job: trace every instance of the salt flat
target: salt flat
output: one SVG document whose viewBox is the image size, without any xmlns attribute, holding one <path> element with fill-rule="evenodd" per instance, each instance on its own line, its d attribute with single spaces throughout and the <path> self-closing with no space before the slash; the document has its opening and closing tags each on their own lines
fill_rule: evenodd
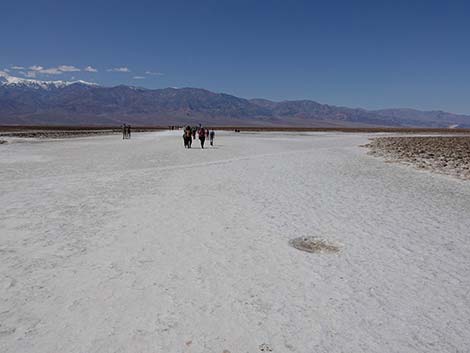
<svg viewBox="0 0 470 353">
<path fill-rule="evenodd" d="M 368 142 L 368 134 L 314 133 L 216 134 L 216 148 L 184 150 L 179 132 L 135 134 L 131 141 L 122 141 L 118 135 L 0 145 L 0 353 L 103 352 L 258 352 L 262 349 L 283 352 L 470 352 L 470 183 L 371 158 L 360 145 Z M 312 254 L 289 247 L 289 240 L 301 236 L 318 236 L 341 245 L 338 253 Z"/>
</svg>

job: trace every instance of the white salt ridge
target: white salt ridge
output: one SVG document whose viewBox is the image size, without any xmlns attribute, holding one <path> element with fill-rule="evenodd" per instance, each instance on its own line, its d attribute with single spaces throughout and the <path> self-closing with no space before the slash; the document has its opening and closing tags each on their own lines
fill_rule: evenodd
<svg viewBox="0 0 470 353">
<path fill-rule="evenodd" d="M 329 352 L 401 353 L 406 352 L 468 352 L 470 307 L 470 183 L 382 161 L 366 154 L 367 150 L 356 146 L 366 144 L 370 135 L 330 133 L 318 134 L 267 133 L 263 134 L 216 134 L 216 148 L 184 150 L 181 132 L 167 133 L 133 134 L 132 140 L 123 140 L 118 135 L 0 145 L 0 353 L 101 352 L 229 353 L 270 351 L 282 353 Z M 339 245 L 339 253 L 310 254 L 289 246 L 289 239 L 314 236 Z"/>
</svg>

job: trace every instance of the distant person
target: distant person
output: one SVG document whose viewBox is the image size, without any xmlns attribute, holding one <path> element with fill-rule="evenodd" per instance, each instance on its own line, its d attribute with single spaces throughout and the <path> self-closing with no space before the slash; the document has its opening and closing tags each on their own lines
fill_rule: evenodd
<svg viewBox="0 0 470 353">
<path fill-rule="evenodd" d="M 121 127 L 122 131 L 123 139 L 126 139 L 127 131 L 126 123 L 125 125 L 124 123 Z"/>
<path fill-rule="evenodd" d="M 130 139 L 131 137 L 131 126 L 129 125 L 127 125 L 127 138 Z"/>
<path fill-rule="evenodd" d="M 209 138 L 209 129 L 205 129 L 205 135 L 206 139 Z"/>
<path fill-rule="evenodd" d="M 204 128 L 200 128 L 198 132 L 199 138 L 201 144 L 201 148 L 204 149 L 205 135 L 205 130 Z"/>
<path fill-rule="evenodd" d="M 215 135 L 215 131 L 212 129 L 210 132 L 209 136 L 210 140 L 210 145 L 213 146 L 213 143 Z"/>
<path fill-rule="evenodd" d="M 192 129 L 193 139 L 196 139 L 196 136 L 197 128 L 195 127 Z"/>
</svg>

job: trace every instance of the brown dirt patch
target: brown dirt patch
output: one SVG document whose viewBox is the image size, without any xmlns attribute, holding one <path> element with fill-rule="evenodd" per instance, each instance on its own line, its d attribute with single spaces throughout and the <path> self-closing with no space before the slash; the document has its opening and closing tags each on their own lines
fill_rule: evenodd
<svg viewBox="0 0 470 353">
<path fill-rule="evenodd" d="M 293 247 L 299 250 L 308 252 L 313 253 L 335 253 L 339 252 L 339 246 L 317 237 L 299 237 L 301 238 L 296 238 L 289 241 L 289 244 Z"/>
<path fill-rule="evenodd" d="M 370 143 L 364 146 L 369 148 L 369 154 L 376 156 L 385 158 L 387 162 L 394 161 L 410 164 L 420 169 L 426 169 L 432 171 L 454 176 L 463 179 L 470 180 L 470 136 L 426 136 L 424 137 L 382 137 L 373 139 Z"/>
</svg>

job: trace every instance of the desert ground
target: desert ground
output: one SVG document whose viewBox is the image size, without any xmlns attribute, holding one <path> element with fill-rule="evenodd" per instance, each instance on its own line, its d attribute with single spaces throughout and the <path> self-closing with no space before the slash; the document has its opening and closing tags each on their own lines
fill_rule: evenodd
<svg viewBox="0 0 470 353">
<path fill-rule="evenodd" d="M 449 175 L 466 180 L 470 180 L 470 135 L 460 136 L 414 136 L 382 137 L 373 139 L 367 146 L 370 150 L 370 154 L 384 158 L 388 162 L 400 162 L 412 165 L 420 169 L 426 169 L 431 171 Z"/>
<path fill-rule="evenodd" d="M 131 140 L 122 140 L 119 135 L 102 135 L 64 139 L 1 137 L 8 142 L 0 145 L 0 353 L 108 352 L 165 353 L 343 352 L 470 352 L 470 182 L 397 163 L 389 163 L 368 153 L 369 138 L 387 134 L 324 132 L 217 132 L 214 148 L 185 150 L 179 131 L 135 133 Z M 301 237 L 316 237 L 335 251 L 306 252 L 291 246 Z"/>
</svg>

